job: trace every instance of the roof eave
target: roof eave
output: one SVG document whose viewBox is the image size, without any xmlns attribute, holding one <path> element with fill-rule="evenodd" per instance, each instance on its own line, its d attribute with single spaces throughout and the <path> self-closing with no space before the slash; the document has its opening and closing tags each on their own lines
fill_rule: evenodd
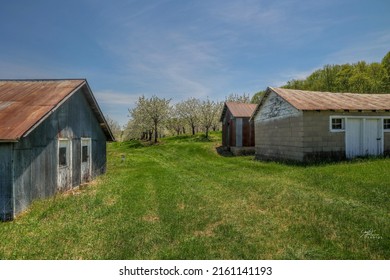
<svg viewBox="0 0 390 280">
<path fill-rule="evenodd" d="M 220 119 L 220 122 L 223 122 L 227 109 L 227 106 L 225 101 L 223 108 Z"/>
<path fill-rule="evenodd" d="M 0 143 L 15 143 L 19 142 L 19 139 L 0 139 Z"/>
<path fill-rule="evenodd" d="M 97 102 L 87 81 L 85 81 L 85 84 L 88 91 L 87 99 L 90 103 L 90 105 L 95 113 L 99 122 L 100 127 L 102 128 L 106 135 L 107 139 L 107 141 L 111 142 L 115 142 L 116 141 L 114 136 L 102 112 Z"/>
</svg>

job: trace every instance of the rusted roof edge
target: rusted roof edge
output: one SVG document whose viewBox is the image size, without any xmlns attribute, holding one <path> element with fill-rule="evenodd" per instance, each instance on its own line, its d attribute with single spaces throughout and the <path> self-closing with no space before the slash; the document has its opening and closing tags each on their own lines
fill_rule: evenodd
<svg viewBox="0 0 390 280">
<path fill-rule="evenodd" d="M 19 139 L 0 139 L 0 143 L 15 143 L 19 142 Z"/>
</svg>

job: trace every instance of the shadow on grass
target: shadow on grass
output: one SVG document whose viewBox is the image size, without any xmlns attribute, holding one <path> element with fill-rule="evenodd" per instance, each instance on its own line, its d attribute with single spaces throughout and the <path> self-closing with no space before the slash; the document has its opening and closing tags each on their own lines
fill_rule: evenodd
<svg viewBox="0 0 390 280">
<path fill-rule="evenodd" d="M 220 156 L 227 157 L 233 157 L 233 156 L 232 152 L 227 150 L 227 148 L 223 146 L 218 146 L 217 148 L 216 146 L 216 151 Z"/>
<path fill-rule="evenodd" d="M 390 157 L 386 156 L 362 156 L 350 159 L 342 158 L 344 159 L 334 159 L 330 158 L 320 159 L 320 158 L 303 161 L 290 160 L 276 159 L 265 159 L 260 156 L 255 156 L 254 159 L 255 161 L 264 162 L 269 162 L 280 163 L 278 164 L 294 167 L 300 167 L 304 168 L 308 167 L 325 166 L 341 164 L 356 164 L 383 160 L 390 159 Z"/>
</svg>

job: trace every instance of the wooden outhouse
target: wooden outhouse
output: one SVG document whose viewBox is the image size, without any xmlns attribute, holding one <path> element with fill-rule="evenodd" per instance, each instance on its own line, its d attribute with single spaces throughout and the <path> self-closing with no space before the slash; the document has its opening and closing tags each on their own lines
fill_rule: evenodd
<svg viewBox="0 0 390 280">
<path fill-rule="evenodd" d="M 91 180 L 98 175 L 105 172 L 106 164 L 106 141 L 113 141 L 114 138 L 86 80 L 0 80 L 0 220 L 11 220 L 19 213 L 28 207 L 34 199 L 49 197 L 59 192 L 67 190 Z"/>
<path fill-rule="evenodd" d="M 256 104 L 252 104 L 232 102 L 226 102 L 224 105 L 220 120 L 222 123 L 222 145 L 236 155 L 254 153 L 254 126 L 250 119 L 257 106 Z"/>
<path fill-rule="evenodd" d="M 373 94 L 339 93 L 294 90 L 269 87 L 252 116 L 255 126 L 255 154 L 257 159 L 289 160 L 306 162 L 328 160 L 338 160 L 363 156 L 371 156 L 390 155 L 390 94 Z"/>
</svg>

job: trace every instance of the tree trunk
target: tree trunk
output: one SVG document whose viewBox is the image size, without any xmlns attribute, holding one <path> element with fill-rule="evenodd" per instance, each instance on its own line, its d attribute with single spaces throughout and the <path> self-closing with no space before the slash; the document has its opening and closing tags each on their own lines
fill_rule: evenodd
<svg viewBox="0 0 390 280">
<path fill-rule="evenodd" d="M 195 126 L 193 125 L 191 125 L 192 129 L 192 135 L 195 135 Z"/>
<path fill-rule="evenodd" d="M 208 139 L 209 128 L 207 126 L 206 128 L 206 133 L 205 131 L 206 135 L 206 139 Z"/>
<path fill-rule="evenodd" d="M 157 142 L 158 137 L 157 124 L 155 121 L 155 137 L 154 142 L 157 143 L 158 141 Z"/>
</svg>

